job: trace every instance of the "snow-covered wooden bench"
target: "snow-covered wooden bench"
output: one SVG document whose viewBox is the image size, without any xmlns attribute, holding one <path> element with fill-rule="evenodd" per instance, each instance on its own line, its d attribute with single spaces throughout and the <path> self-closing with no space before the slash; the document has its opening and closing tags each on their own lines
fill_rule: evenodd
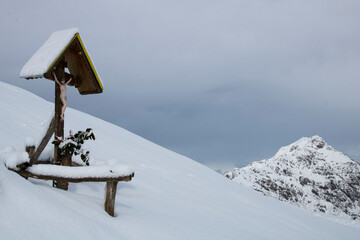
<svg viewBox="0 0 360 240">
<path fill-rule="evenodd" d="M 114 208 L 117 185 L 119 181 L 130 181 L 134 176 L 134 172 L 128 167 L 123 165 L 101 166 L 72 167 L 66 166 L 43 164 L 36 165 L 25 167 L 21 167 L 25 164 L 20 164 L 15 167 L 8 167 L 8 169 L 17 173 L 26 178 L 32 178 L 46 180 L 50 180 L 70 182 L 76 183 L 83 182 L 106 182 L 106 193 L 104 206 L 105 210 L 109 215 L 114 216 Z"/>
</svg>

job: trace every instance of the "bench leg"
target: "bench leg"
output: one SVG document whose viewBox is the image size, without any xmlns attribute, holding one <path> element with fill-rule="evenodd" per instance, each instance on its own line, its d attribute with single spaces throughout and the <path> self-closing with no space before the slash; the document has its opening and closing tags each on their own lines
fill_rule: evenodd
<svg viewBox="0 0 360 240">
<path fill-rule="evenodd" d="M 34 161 L 33 163 L 32 159 L 35 152 L 35 146 L 26 146 L 25 150 L 28 154 L 30 159 L 30 163 L 29 161 L 30 166 L 33 165 Z"/>
<path fill-rule="evenodd" d="M 114 209 L 115 199 L 117 187 L 118 182 L 107 182 L 106 187 L 105 205 L 104 206 L 105 210 L 110 216 L 114 216 Z"/>
<path fill-rule="evenodd" d="M 55 181 L 55 187 L 66 191 L 68 190 L 68 184 L 69 186 L 68 182 L 64 181 L 63 181 L 57 180 L 59 181 Z"/>
</svg>

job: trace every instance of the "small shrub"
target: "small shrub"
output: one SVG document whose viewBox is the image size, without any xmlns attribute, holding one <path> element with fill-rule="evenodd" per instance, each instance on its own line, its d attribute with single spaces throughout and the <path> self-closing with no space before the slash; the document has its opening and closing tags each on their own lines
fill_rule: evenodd
<svg viewBox="0 0 360 240">
<path fill-rule="evenodd" d="M 60 157 L 62 157 L 68 155 L 72 156 L 75 155 L 75 156 L 80 155 L 82 161 L 88 166 L 89 166 L 89 156 L 90 152 L 83 149 L 82 148 L 82 143 L 83 145 L 86 140 L 95 140 L 95 136 L 91 128 L 88 128 L 84 131 L 79 131 L 73 135 L 71 131 L 70 132 L 69 136 L 68 136 L 64 139 L 60 137 L 55 136 L 55 140 L 51 143 L 55 145 L 55 146 L 59 146 L 60 152 Z"/>
</svg>

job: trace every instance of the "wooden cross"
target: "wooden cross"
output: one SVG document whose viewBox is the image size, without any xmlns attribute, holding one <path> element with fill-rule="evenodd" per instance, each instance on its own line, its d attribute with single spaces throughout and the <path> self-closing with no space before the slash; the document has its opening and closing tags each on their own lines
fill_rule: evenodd
<svg viewBox="0 0 360 240">
<path fill-rule="evenodd" d="M 96 72 L 93 64 L 88 54 L 80 37 L 77 29 L 73 28 L 56 32 L 55 31 L 37 52 L 36 52 L 24 66 L 20 73 L 20 77 L 28 79 L 45 78 L 55 82 L 55 114 L 50 124 L 47 132 L 40 144 L 34 153 L 30 158 L 30 165 L 34 164 L 49 141 L 53 132 L 55 137 L 64 139 L 64 113 L 66 106 L 66 85 L 76 86 L 80 94 L 90 94 L 101 93 L 103 90 L 102 84 Z M 55 164 L 59 164 L 67 166 L 71 166 L 71 157 L 62 157 L 60 160 L 60 150 L 58 146 L 54 146 L 54 160 Z M 69 73 L 67 73 L 66 68 Z"/>
</svg>

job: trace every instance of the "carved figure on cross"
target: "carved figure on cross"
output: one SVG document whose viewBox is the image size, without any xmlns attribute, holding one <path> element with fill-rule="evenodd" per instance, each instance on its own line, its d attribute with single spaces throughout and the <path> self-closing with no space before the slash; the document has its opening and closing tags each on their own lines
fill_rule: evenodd
<svg viewBox="0 0 360 240">
<path fill-rule="evenodd" d="M 72 81 L 72 79 L 71 75 L 69 75 L 65 74 L 64 77 L 59 80 L 58 80 L 56 75 L 54 71 L 53 73 L 54 79 L 57 84 L 59 85 L 60 91 L 60 99 L 62 103 L 61 115 L 60 115 L 62 122 L 64 119 L 64 113 L 67 105 L 66 86 L 67 85 Z"/>
</svg>

